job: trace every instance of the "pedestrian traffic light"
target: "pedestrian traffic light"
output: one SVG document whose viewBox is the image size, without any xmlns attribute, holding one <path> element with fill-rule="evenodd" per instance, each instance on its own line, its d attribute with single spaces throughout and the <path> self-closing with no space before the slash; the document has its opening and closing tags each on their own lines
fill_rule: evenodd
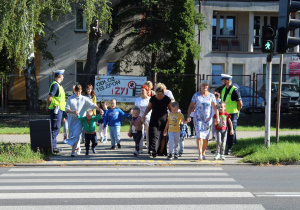
<svg viewBox="0 0 300 210">
<path fill-rule="evenodd" d="M 274 32 L 273 28 L 269 25 L 268 26 L 264 26 L 262 32 L 262 37 L 261 48 L 262 52 L 269 53 L 274 52 Z"/>
<path fill-rule="evenodd" d="M 281 54 L 282 54 L 286 53 L 287 49 L 296 46 L 300 44 L 300 38 L 292 37 L 289 36 L 289 31 L 295 29 L 300 28 L 300 20 L 292 19 L 291 20 L 290 14 L 300 10 L 300 2 L 296 1 L 288 0 L 280 0 L 279 3 L 279 7 L 278 26 L 277 47 L 276 51 Z"/>
</svg>

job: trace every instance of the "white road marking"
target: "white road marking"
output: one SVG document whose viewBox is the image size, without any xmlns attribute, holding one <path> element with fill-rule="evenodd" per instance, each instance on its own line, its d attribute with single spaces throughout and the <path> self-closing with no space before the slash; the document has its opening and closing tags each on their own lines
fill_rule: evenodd
<svg viewBox="0 0 300 210">
<path fill-rule="evenodd" d="M 194 185 L 196 184 L 190 185 L 152 185 L 148 184 L 150 185 L 40 185 L 12 186 L 2 186 L 1 185 L 0 192 L 6 190 L 43 190 L 47 189 L 48 190 L 56 190 L 54 189 L 61 190 L 84 190 L 90 190 L 94 189 L 101 190 L 107 190 L 130 189 L 128 190 L 135 189 L 146 189 L 144 190 L 151 189 L 159 190 L 174 189 L 243 189 L 244 187 L 240 185 Z"/>
<path fill-rule="evenodd" d="M 263 210 L 265 209 L 262 205 L 258 204 L 210 204 L 192 205 L 188 205 L 184 204 L 182 205 L 65 205 L 61 206 L 59 205 L 31 206 L 1 206 L 1 210 L 41 210 L 39 209 L 48 210 L 58 209 L 71 210 L 80 210 L 84 209 L 93 210 L 105 209 L 114 210 L 138 210 L 142 209 L 153 210 L 161 209 L 166 210 L 187 210 L 185 209 L 194 210 L 214 210 L 218 209 L 227 210 Z"/>
<path fill-rule="evenodd" d="M 155 198 L 246 198 L 250 198 L 254 197 L 252 193 L 248 192 L 185 192 L 156 192 L 155 193 L 151 192 L 112 192 L 94 193 L 96 192 L 91 193 L 87 192 L 81 193 L 73 193 L 75 192 L 69 193 L 0 193 L 0 200 L 7 199 L 66 199 L 89 199 L 112 198 L 148 198 L 146 199 Z"/>
</svg>

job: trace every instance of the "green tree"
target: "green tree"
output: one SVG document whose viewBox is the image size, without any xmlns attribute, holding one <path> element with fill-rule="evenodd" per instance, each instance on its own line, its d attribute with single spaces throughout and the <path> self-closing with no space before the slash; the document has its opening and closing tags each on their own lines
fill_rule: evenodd
<svg viewBox="0 0 300 210">
<path fill-rule="evenodd" d="M 170 18 L 171 0 L 163 0 L 159 1 L 151 0 L 123 0 L 116 8 L 118 15 L 114 22 L 119 28 L 119 32 L 123 35 L 118 41 L 115 47 L 114 46 L 115 51 L 120 53 L 120 56 L 115 66 L 115 70 L 128 73 L 132 71 L 132 66 L 139 65 L 144 70 L 141 75 L 151 76 L 153 81 L 155 82 L 156 69 L 162 69 L 169 57 L 168 46 L 170 42 Z"/>
<path fill-rule="evenodd" d="M 119 15 L 117 20 L 120 28 L 120 33 L 125 34 L 118 41 L 115 50 L 122 53 L 116 66 L 116 70 L 127 72 L 132 72 L 132 65 L 139 65 L 146 70 L 144 75 L 147 75 L 147 67 L 150 67 L 152 71 L 152 81 L 156 83 L 155 73 L 159 73 L 159 81 L 165 83 L 168 88 L 171 89 L 175 97 L 180 103 L 182 107 L 186 107 L 189 103 L 193 94 L 195 93 L 195 83 L 195 67 L 194 60 L 200 59 L 200 54 L 201 48 L 194 39 L 195 35 L 194 27 L 196 23 L 199 29 L 203 31 L 206 26 L 203 15 L 196 12 L 193 0 L 167 0 L 163 1 L 147 0 L 142 0 L 128 1 L 124 0 L 122 5 L 119 6 Z M 170 74 L 181 75 L 181 76 L 167 76 Z M 192 76 L 182 76 L 183 74 L 189 74 Z M 138 18 L 142 14 L 144 18 Z"/>
<path fill-rule="evenodd" d="M 87 1 L 79 0 L 21 0 L 17 1 L 3 0 L 0 3 L 0 50 L 1 52 L 5 45 L 5 51 L 8 56 L 7 59 L 12 59 L 14 64 L 13 69 L 17 68 L 21 71 L 24 71 L 26 83 L 26 96 L 28 103 L 28 108 L 35 110 L 39 109 L 38 102 L 38 88 L 36 80 L 34 58 L 34 38 L 44 33 L 45 19 L 46 17 L 57 18 L 61 15 L 71 12 L 72 6 L 76 3 L 80 4 L 84 9 L 84 14 L 88 26 L 97 21 L 104 32 L 110 29 L 111 20 L 110 9 L 108 0 L 91 0 Z M 87 32 L 90 33 L 91 29 Z"/>
</svg>

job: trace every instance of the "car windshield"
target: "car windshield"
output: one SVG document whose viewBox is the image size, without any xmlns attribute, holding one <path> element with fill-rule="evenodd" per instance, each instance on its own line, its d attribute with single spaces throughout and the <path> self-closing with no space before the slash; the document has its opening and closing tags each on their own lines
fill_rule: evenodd
<svg viewBox="0 0 300 210">
<path fill-rule="evenodd" d="M 299 92 L 299 87 L 295 84 L 282 84 L 282 86 L 281 90 L 284 91 L 292 91 Z M 275 90 L 278 91 L 278 84 L 275 84 Z"/>
</svg>

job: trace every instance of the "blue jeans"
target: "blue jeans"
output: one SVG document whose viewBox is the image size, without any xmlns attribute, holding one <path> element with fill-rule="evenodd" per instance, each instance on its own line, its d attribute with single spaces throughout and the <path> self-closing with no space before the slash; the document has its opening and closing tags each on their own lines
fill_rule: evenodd
<svg viewBox="0 0 300 210">
<path fill-rule="evenodd" d="M 115 143 L 120 144 L 120 127 L 122 126 L 109 126 L 109 130 L 111 139 L 111 146 L 115 146 Z"/>
<path fill-rule="evenodd" d="M 51 122 L 52 141 L 52 146 L 53 148 L 57 148 L 57 135 L 59 134 L 61 126 L 61 123 L 63 111 L 59 110 L 57 114 L 54 113 L 54 109 L 49 109 Z"/>
<path fill-rule="evenodd" d="M 227 150 L 231 150 L 233 146 L 236 142 L 236 133 L 237 121 L 238 113 L 233 113 L 235 114 L 230 114 L 232 123 L 233 124 L 233 128 L 234 134 L 232 135 L 230 135 L 230 132 L 231 128 L 229 124 L 228 124 L 227 141 Z"/>
</svg>

